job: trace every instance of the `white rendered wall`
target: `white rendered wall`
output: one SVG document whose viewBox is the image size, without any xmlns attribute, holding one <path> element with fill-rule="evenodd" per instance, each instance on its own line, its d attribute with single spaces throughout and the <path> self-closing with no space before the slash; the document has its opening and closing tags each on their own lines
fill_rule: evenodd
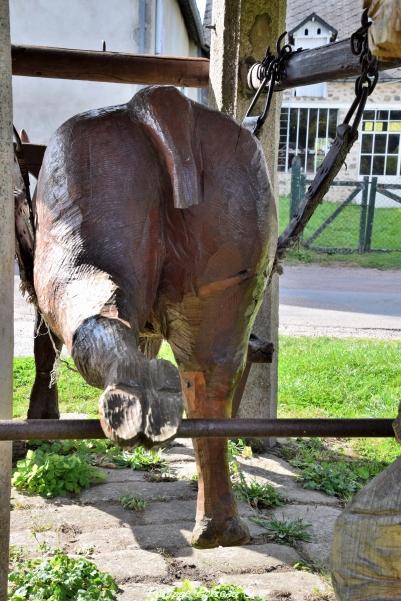
<svg viewBox="0 0 401 601">
<path fill-rule="evenodd" d="M 43 0 L 12 0 L 10 4 L 11 18 L 11 39 L 13 44 L 25 44 L 96 50 L 102 50 L 102 39 L 106 40 L 108 51 L 140 53 L 139 16 L 139 0 Z M 71 116 L 90 109 L 120 104 L 128 101 L 140 87 L 135 85 L 50 79 L 13 76 L 14 121 L 17 129 L 25 128 L 32 142 L 46 144 L 54 130 Z M 196 47 L 189 42 L 184 22 L 176 0 L 162 0 L 164 16 L 166 20 L 163 24 L 162 54 L 172 54 L 185 56 L 196 55 Z M 146 0 L 146 39 L 145 52 L 153 54 L 155 50 L 155 0 Z M 196 99 L 197 91 L 192 89 L 189 95 Z"/>
</svg>

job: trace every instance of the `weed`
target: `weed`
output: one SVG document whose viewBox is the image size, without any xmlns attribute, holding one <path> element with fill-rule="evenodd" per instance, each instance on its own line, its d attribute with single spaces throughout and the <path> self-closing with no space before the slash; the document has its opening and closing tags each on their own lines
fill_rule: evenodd
<svg viewBox="0 0 401 601">
<path fill-rule="evenodd" d="M 111 601 L 115 601 L 118 587 L 112 576 L 98 570 L 95 564 L 85 558 L 72 558 L 60 550 L 56 550 L 52 556 L 41 559 L 28 560 L 18 564 L 9 576 L 9 601 L 55 601 L 56 599 L 66 601 Z"/>
<path fill-rule="evenodd" d="M 301 478 L 304 488 L 322 491 L 329 495 L 336 496 L 346 502 L 372 478 L 380 472 L 385 466 L 382 462 L 351 458 L 347 456 L 340 450 L 334 451 L 325 445 L 318 439 L 311 439 L 307 440 L 300 440 L 281 447 L 280 454 L 292 465 L 301 470 Z"/>
<path fill-rule="evenodd" d="M 173 591 L 157 596 L 154 601 L 262 601 L 261 597 L 251 597 L 246 594 L 242 588 L 235 585 L 227 584 L 214 585 L 209 588 L 202 586 L 195 587 L 190 581 L 184 579 L 182 586 L 175 588 Z"/>
<path fill-rule="evenodd" d="M 11 567 L 13 567 L 18 564 L 24 561 L 25 561 L 27 555 L 27 551 L 24 547 L 16 545 L 10 545 L 9 552 L 9 562 Z"/>
<path fill-rule="evenodd" d="M 71 493 L 79 493 L 82 488 L 87 487 L 94 483 L 102 481 L 106 478 L 105 474 L 93 467 L 89 462 L 86 455 L 79 452 L 72 455 L 62 455 L 57 453 L 47 452 L 39 448 L 35 450 L 29 450 L 25 459 L 18 461 L 11 483 L 18 489 L 33 494 L 37 494 L 47 497 L 51 497 Z"/>
<path fill-rule="evenodd" d="M 53 528 L 53 524 L 49 523 L 41 522 L 33 522 L 31 528 L 30 528 L 32 535 L 34 535 L 45 532 L 49 531 Z"/>
<path fill-rule="evenodd" d="M 268 530 L 272 541 L 281 544 L 285 544 L 293 546 L 298 542 L 311 542 L 312 538 L 308 531 L 312 524 L 305 523 L 302 519 L 292 520 L 279 520 L 277 519 L 267 520 L 259 518 L 252 518 L 254 522 Z"/>
<path fill-rule="evenodd" d="M 147 504 L 145 500 L 140 497 L 136 497 L 132 495 L 124 495 L 119 498 L 121 504 L 123 508 L 139 512 L 145 510 Z"/>
<path fill-rule="evenodd" d="M 259 483 L 255 478 L 246 483 L 245 476 L 240 472 L 239 477 L 239 481 L 234 484 L 234 490 L 241 499 L 247 502 L 251 506 L 258 509 L 263 508 L 271 508 L 283 505 L 287 501 L 272 485 L 265 483 Z"/>
<path fill-rule="evenodd" d="M 167 467 L 163 469 L 155 469 L 148 472 L 145 475 L 146 480 L 153 482 L 173 482 L 178 480 L 178 478 L 174 471 Z"/>
</svg>

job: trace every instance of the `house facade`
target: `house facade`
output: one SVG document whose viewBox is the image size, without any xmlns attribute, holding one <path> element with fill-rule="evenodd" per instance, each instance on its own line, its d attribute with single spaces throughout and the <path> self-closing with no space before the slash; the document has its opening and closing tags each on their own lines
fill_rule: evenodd
<svg viewBox="0 0 401 601">
<path fill-rule="evenodd" d="M 334 138 L 337 124 L 343 120 L 354 98 L 354 78 L 331 82 L 289 90 L 284 93 L 280 124 L 280 143 L 278 169 L 281 194 L 288 194 L 290 189 L 291 164 L 294 157 L 298 156 L 307 179 L 313 177 Z M 365 176 L 377 176 L 380 183 L 399 183 L 401 171 L 401 69 L 380 72 L 377 88 L 368 99 L 358 138 L 337 178 L 339 180 L 361 180 Z M 342 0 L 334 2 L 324 2 L 320 0 L 287 0 L 287 26 L 291 44 L 296 48 L 311 48 L 348 38 L 360 25 L 361 3 Z M 331 188 L 330 200 L 341 200 L 350 192 L 348 188 Z"/>
<path fill-rule="evenodd" d="M 119 0 L 115 3 L 108 0 L 39 0 L 13 0 L 10 4 L 11 38 L 13 44 L 49 46 L 94 50 L 102 50 L 104 39 L 108 51 L 144 54 L 158 54 L 182 56 L 198 56 L 203 54 L 204 47 L 202 23 L 195 0 Z M 25 128 L 32 142 L 46 144 L 54 131 L 68 118 L 83 111 L 127 102 L 141 86 L 134 85 L 36 78 L 13 76 L 13 97 L 14 121 L 18 130 Z M 191 88 L 182 90 L 196 100 L 200 99 L 200 90 Z"/>
</svg>

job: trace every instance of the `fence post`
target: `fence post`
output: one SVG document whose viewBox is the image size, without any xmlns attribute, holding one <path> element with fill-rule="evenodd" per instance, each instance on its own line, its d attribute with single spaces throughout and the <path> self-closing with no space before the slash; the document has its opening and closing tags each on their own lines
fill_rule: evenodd
<svg viewBox="0 0 401 601">
<path fill-rule="evenodd" d="M 10 419 L 12 412 L 12 370 L 13 348 L 13 290 L 14 268 L 14 208 L 12 184 L 13 152 L 12 147 L 12 106 L 11 83 L 11 54 L 9 20 L 9 0 L 0 0 L 0 419 Z M 9 559 L 10 497 L 11 463 L 11 442 L 0 442 L 0 600 L 7 600 L 8 563 Z"/>
<path fill-rule="evenodd" d="M 297 213 L 299 205 L 303 196 L 302 191 L 305 184 L 305 178 L 301 172 L 301 162 L 298 156 L 295 156 L 292 162 L 291 169 L 291 191 L 289 215 L 289 221 L 291 221 L 293 217 L 295 217 Z"/>
<path fill-rule="evenodd" d="M 373 225 L 375 210 L 375 206 L 377 187 L 377 177 L 373 177 L 371 182 L 366 222 L 366 231 L 364 248 L 364 252 L 369 252 L 371 249 L 371 245 Z"/>
<path fill-rule="evenodd" d="M 366 222 L 367 208 L 368 198 L 369 180 L 369 176 L 364 176 L 363 183 L 361 204 L 360 217 L 359 239 L 359 243 L 358 252 L 363 253 L 365 248 L 366 230 Z"/>
</svg>

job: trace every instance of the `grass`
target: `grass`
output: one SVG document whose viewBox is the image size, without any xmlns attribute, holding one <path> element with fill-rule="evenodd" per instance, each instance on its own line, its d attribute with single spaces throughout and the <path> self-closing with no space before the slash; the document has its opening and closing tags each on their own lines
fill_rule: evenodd
<svg viewBox="0 0 401 601">
<path fill-rule="evenodd" d="M 280 337 L 279 385 L 279 417 L 371 418 L 378 417 L 396 417 L 401 396 L 401 371 L 399 363 L 401 348 L 401 341 L 389 341 L 296 337 Z M 389 463 L 395 460 L 400 454 L 400 446 L 393 439 L 354 439 L 351 446 L 355 452 L 368 459 Z"/>
<path fill-rule="evenodd" d="M 280 520 L 276 519 L 268 520 L 260 518 L 252 518 L 254 522 L 266 529 L 268 531 L 270 540 L 279 544 L 294 546 L 298 542 L 311 542 L 312 538 L 309 529 L 311 528 L 311 524 L 305 523 L 302 519 L 292 520 Z"/>
<path fill-rule="evenodd" d="M 300 247 L 289 252 L 287 256 L 289 262 L 301 262 L 306 263 L 317 262 L 322 264 L 341 263 L 363 267 L 388 269 L 395 268 L 401 268 L 401 252 L 393 252 L 385 253 L 373 252 L 360 254 L 356 253 L 348 254 L 337 253 L 331 254 L 317 252 Z M 337 218 L 322 233 L 313 243 L 314 245 L 332 248 L 357 248 L 359 241 L 360 206 L 351 204 L 343 210 Z M 372 248 L 401 249 L 399 233 L 401 225 L 401 204 L 399 208 L 376 208 L 372 236 Z M 338 207 L 340 203 L 324 202 L 316 210 L 304 232 L 304 239 L 308 239 L 321 223 Z M 279 206 L 280 222 L 279 226 L 281 231 L 287 226 L 289 215 L 289 197 L 281 197 Z"/>
</svg>

